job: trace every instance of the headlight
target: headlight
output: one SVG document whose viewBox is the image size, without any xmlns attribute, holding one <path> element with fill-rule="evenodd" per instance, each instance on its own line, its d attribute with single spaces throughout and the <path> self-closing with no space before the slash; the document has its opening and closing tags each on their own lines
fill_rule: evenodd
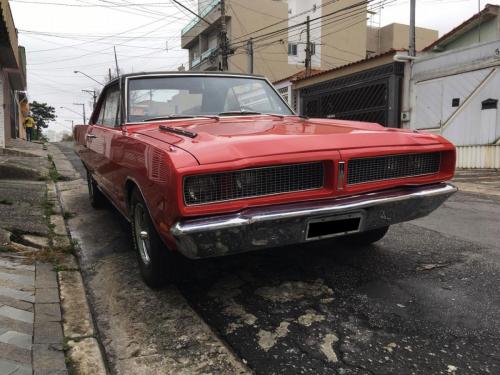
<svg viewBox="0 0 500 375">
<path fill-rule="evenodd" d="M 187 178 L 184 182 L 184 193 L 185 199 L 187 204 L 192 204 L 203 203 L 209 201 L 217 200 L 216 194 L 217 192 L 217 185 L 214 178 L 210 176 L 195 176 Z"/>
</svg>

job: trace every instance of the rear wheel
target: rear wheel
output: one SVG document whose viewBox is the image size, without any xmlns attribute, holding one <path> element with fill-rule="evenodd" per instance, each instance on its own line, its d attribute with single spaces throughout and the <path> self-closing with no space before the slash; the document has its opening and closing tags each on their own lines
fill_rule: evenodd
<svg viewBox="0 0 500 375">
<path fill-rule="evenodd" d="M 371 244 L 380 240 L 385 236 L 390 226 L 386 226 L 384 227 L 370 230 L 363 232 L 350 235 L 340 238 L 346 243 L 360 246 L 367 245 Z"/>
<path fill-rule="evenodd" d="M 90 202 L 92 207 L 97 208 L 101 208 L 105 205 L 106 201 L 106 199 L 102 192 L 100 191 L 96 182 L 93 178 L 92 174 L 88 169 L 87 171 L 87 180 L 89 196 Z"/>
<path fill-rule="evenodd" d="M 141 274 L 146 284 L 152 288 L 158 288 L 177 279 L 177 274 L 175 254 L 166 248 L 159 236 L 154 226 L 143 198 L 137 189 L 134 189 L 131 198 L 131 225 L 133 240 Z"/>
</svg>

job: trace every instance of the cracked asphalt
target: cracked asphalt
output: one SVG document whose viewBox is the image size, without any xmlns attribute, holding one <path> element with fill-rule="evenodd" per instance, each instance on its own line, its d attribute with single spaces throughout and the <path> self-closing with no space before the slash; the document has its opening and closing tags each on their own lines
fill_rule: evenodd
<svg viewBox="0 0 500 375">
<path fill-rule="evenodd" d="M 374 245 L 358 249 L 333 241 L 310 244 L 236 256 L 185 263 L 191 280 L 176 286 L 188 303 L 246 365 L 258 374 L 500 374 L 500 228 L 498 224 L 500 197 L 458 193 L 431 216 L 409 223 L 393 226 L 385 238 Z M 105 324 L 98 324 L 106 346 L 118 340 L 116 336 L 134 336 L 128 340 L 136 345 L 124 345 L 122 354 L 118 349 L 107 351 L 128 361 L 144 342 L 156 346 L 155 356 L 173 348 L 162 344 L 162 319 L 169 319 L 164 300 L 171 291 L 153 292 L 141 285 L 127 231 L 127 226 L 110 207 L 97 215 L 105 215 L 115 241 L 91 254 L 83 254 L 83 259 L 93 271 L 90 293 L 96 295 L 94 310 Z M 98 288 L 112 278 L 120 299 L 115 301 Z M 59 145 L 79 172 L 83 172 L 78 160 L 67 145 Z M 149 312 L 141 322 L 141 313 L 145 308 Z M 137 327 L 133 332 L 126 332 L 131 324 Z M 125 306 L 120 309 L 110 306 L 121 304 Z M 117 319 L 122 326 L 112 326 Z M 106 231 L 100 222 L 99 231 Z"/>
</svg>

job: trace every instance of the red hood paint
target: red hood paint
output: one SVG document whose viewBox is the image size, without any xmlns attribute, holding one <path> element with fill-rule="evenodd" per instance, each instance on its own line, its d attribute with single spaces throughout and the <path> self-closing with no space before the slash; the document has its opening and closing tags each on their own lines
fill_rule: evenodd
<svg viewBox="0 0 500 375">
<path fill-rule="evenodd" d="M 266 116 L 238 117 L 223 118 L 219 121 L 203 118 L 186 121 L 169 121 L 153 123 L 146 125 L 134 125 L 126 129 L 132 133 L 138 133 L 178 147 L 192 154 L 200 164 L 209 164 L 234 161 L 241 159 L 274 155 L 314 151 L 358 149 L 369 147 L 412 146 L 430 145 L 442 143 L 443 139 L 437 135 L 416 133 L 410 131 L 386 128 L 377 124 L 348 121 L 324 119 L 316 119 L 304 120 L 297 117 L 288 117 L 282 118 Z M 196 132 L 198 136 L 193 139 L 158 129 L 160 124 Z"/>
</svg>

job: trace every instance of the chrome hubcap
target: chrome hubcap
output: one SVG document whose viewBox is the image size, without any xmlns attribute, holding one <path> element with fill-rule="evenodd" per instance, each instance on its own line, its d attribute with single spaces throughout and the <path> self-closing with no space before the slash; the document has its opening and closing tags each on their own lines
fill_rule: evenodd
<svg viewBox="0 0 500 375">
<path fill-rule="evenodd" d="M 150 244 L 148 230 L 146 222 L 146 212 L 142 204 L 135 204 L 134 211 L 134 228 L 136 241 L 140 256 L 142 260 L 145 265 L 149 265 L 151 261 L 150 256 Z"/>
</svg>

